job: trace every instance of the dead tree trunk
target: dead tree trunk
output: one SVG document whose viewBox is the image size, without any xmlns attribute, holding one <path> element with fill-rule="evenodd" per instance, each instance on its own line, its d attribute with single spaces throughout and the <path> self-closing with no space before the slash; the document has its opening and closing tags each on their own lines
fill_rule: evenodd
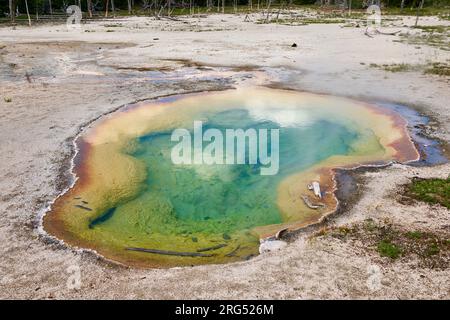
<svg viewBox="0 0 450 320">
<path fill-rule="evenodd" d="M 90 18 L 92 18 L 92 0 L 87 0 L 87 7 L 88 13 Z"/>
<path fill-rule="evenodd" d="M 11 22 L 14 23 L 15 23 L 16 19 L 16 0 L 10 0 L 10 14 Z"/>
<path fill-rule="evenodd" d="M 419 6 L 417 7 L 417 11 L 415 25 L 417 28 L 418 23 L 420 10 L 422 9 L 424 2 L 424 0 L 421 0 L 421 2 Z"/>
<path fill-rule="evenodd" d="M 13 6 L 12 4 L 12 0 L 9 0 L 9 12 L 11 21 L 12 21 L 12 17 L 13 13 L 12 6 Z"/>
<path fill-rule="evenodd" d="M 31 26 L 31 20 L 29 12 L 28 4 L 27 0 L 25 0 L 26 13 L 27 13 L 28 21 L 30 28 Z"/>
<path fill-rule="evenodd" d="M 109 4 L 109 0 L 106 0 L 105 11 L 105 18 L 108 17 L 108 10 Z"/>
<path fill-rule="evenodd" d="M 403 12 L 405 1 L 406 0 L 402 0 L 401 3 L 401 8 L 400 12 Z"/>
<path fill-rule="evenodd" d="M 114 0 L 111 0 L 111 10 L 113 14 L 114 19 L 115 17 L 115 7 Z"/>
<path fill-rule="evenodd" d="M 131 0 L 129 0 L 127 1 L 128 7 L 128 13 L 131 14 L 132 9 L 131 4 Z"/>
<path fill-rule="evenodd" d="M 268 0 L 267 3 L 267 12 L 266 16 L 265 23 L 268 23 L 269 22 L 270 12 L 271 0 Z"/>
</svg>

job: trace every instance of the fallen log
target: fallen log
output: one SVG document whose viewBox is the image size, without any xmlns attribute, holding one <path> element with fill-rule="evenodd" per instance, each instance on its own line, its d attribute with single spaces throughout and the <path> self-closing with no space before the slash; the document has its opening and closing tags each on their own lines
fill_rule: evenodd
<svg viewBox="0 0 450 320">
<path fill-rule="evenodd" d="M 196 257 L 210 257 L 215 256 L 212 254 L 206 254 L 195 252 L 183 252 L 171 251 L 155 249 L 141 248 L 128 247 L 124 250 L 149 253 L 165 255 L 179 256 Z"/>
<path fill-rule="evenodd" d="M 288 228 L 285 228 L 280 230 L 276 233 L 275 238 L 275 239 L 280 240 L 283 236 L 285 234 L 288 232 Z"/>
<path fill-rule="evenodd" d="M 77 205 L 79 204 L 75 205 L 75 207 L 88 211 L 92 211 L 92 209 L 88 207 L 81 205 Z"/>
<path fill-rule="evenodd" d="M 317 209 L 321 207 L 325 207 L 325 205 L 321 203 L 319 203 L 315 204 L 310 201 L 309 197 L 305 195 L 301 195 L 301 197 L 306 205 L 307 206 L 311 209 Z"/>
<path fill-rule="evenodd" d="M 227 254 L 224 255 L 227 257 L 231 257 L 235 256 L 236 252 L 240 249 L 240 245 L 237 246 L 237 247 Z"/>
<path fill-rule="evenodd" d="M 373 38 L 373 36 L 369 34 L 368 30 L 366 29 L 364 33 L 365 35 L 371 38 Z"/>
<path fill-rule="evenodd" d="M 377 29 L 374 31 L 379 34 L 386 35 L 396 35 L 402 31 L 400 30 L 393 32 L 384 32 L 380 31 Z"/>
<path fill-rule="evenodd" d="M 226 244 L 219 244 L 219 245 L 203 248 L 197 250 L 197 252 L 201 252 L 215 250 L 222 248 L 228 245 Z"/>
</svg>

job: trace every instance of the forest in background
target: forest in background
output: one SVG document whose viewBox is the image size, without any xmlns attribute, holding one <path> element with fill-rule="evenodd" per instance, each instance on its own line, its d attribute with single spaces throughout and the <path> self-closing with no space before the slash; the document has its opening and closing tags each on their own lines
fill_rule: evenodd
<svg viewBox="0 0 450 320">
<path fill-rule="evenodd" d="M 81 8 L 84 18 L 105 16 L 148 15 L 158 16 L 163 15 L 167 16 L 181 14 L 206 13 L 221 12 L 225 13 L 248 12 L 258 10 L 266 10 L 270 8 L 276 8 L 291 9 L 299 6 L 316 8 L 331 7 L 343 10 L 352 8 L 353 10 L 364 9 L 373 4 L 377 5 L 396 14 L 415 14 L 417 8 L 424 9 L 443 9 L 448 10 L 450 6 L 450 0 L 330 0 L 5 0 L 0 3 L 0 19 L 13 21 L 22 15 L 31 15 L 35 19 L 48 19 L 62 17 L 67 17 L 66 10 L 71 5 L 76 5 Z M 431 15 L 433 10 L 427 10 Z"/>
</svg>

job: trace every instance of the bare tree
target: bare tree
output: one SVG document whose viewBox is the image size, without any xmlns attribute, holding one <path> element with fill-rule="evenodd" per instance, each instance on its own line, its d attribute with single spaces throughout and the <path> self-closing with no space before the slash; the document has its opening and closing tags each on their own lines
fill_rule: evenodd
<svg viewBox="0 0 450 320">
<path fill-rule="evenodd" d="M 406 0 L 402 0 L 401 3 L 401 11 L 399 12 L 403 12 L 405 1 Z"/>
<path fill-rule="evenodd" d="M 132 9 L 131 0 L 126 1 L 128 2 L 128 13 L 131 14 Z"/>
<path fill-rule="evenodd" d="M 416 18 L 415 25 L 416 26 L 418 25 L 419 15 L 421 9 L 423 8 L 424 0 L 421 0 L 420 4 L 417 8 Z"/>
<path fill-rule="evenodd" d="M 29 25 L 31 28 L 31 20 L 29 12 L 28 4 L 27 0 L 25 0 L 25 4 L 28 20 Z"/>
<path fill-rule="evenodd" d="M 12 19 L 12 12 L 13 14 L 12 5 L 12 0 L 9 0 L 9 11 L 11 21 Z"/>
<path fill-rule="evenodd" d="M 270 8 L 272 3 L 272 0 L 267 0 L 267 15 L 266 13 L 265 23 L 268 23 L 269 21 L 270 14 L 271 12 Z"/>
<path fill-rule="evenodd" d="M 111 0 L 111 10 L 113 14 L 114 19 L 115 17 L 115 7 L 114 0 Z"/>
<path fill-rule="evenodd" d="M 87 0 L 87 6 L 89 17 L 92 18 L 92 0 Z"/>
<path fill-rule="evenodd" d="M 15 23 L 16 17 L 16 0 L 9 0 L 10 16 L 11 22 L 14 23 Z"/>
<path fill-rule="evenodd" d="M 52 2 L 53 1 L 49 0 L 49 7 L 50 15 L 54 14 L 53 13 L 52 8 Z"/>
<path fill-rule="evenodd" d="M 109 0 L 106 0 L 105 11 L 105 15 L 103 16 L 108 17 L 108 10 L 109 4 Z"/>
</svg>

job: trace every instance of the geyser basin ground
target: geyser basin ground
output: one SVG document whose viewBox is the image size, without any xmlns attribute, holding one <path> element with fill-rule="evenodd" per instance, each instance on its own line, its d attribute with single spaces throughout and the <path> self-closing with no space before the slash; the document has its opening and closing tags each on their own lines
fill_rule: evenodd
<svg viewBox="0 0 450 320">
<path fill-rule="evenodd" d="M 56 200 L 51 210 L 44 218 L 44 229 L 72 245 L 94 249 L 105 257 L 128 265 L 152 267 L 164 267 L 227 262 L 242 260 L 258 253 L 259 239 L 272 235 L 283 228 L 296 229 L 317 222 L 337 208 L 333 168 L 386 163 L 392 160 L 404 162 L 418 159 L 418 154 L 407 132 L 405 120 L 397 113 L 377 106 L 344 98 L 263 88 L 244 88 L 229 91 L 178 96 L 135 104 L 104 118 L 88 129 L 76 141 L 79 151 L 75 159 L 74 172 L 78 179 L 72 188 Z M 173 130 L 184 127 L 192 132 L 194 121 L 202 121 L 206 128 L 215 128 L 222 132 L 228 129 L 279 129 L 279 169 L 276 175 L 260 175 L 261 164 L 173 164 L 170 152 L 177 143 L 170 140 Z M 324 198 L 318 200 L 306 186 L 313 181 L 319 181 Z M 305 202 L 305 196 L 313 203 L 319 202 L 324 205 L 312 210 Z M 135 247 L 143 251 L 128 250 Z"/>
</svg>

